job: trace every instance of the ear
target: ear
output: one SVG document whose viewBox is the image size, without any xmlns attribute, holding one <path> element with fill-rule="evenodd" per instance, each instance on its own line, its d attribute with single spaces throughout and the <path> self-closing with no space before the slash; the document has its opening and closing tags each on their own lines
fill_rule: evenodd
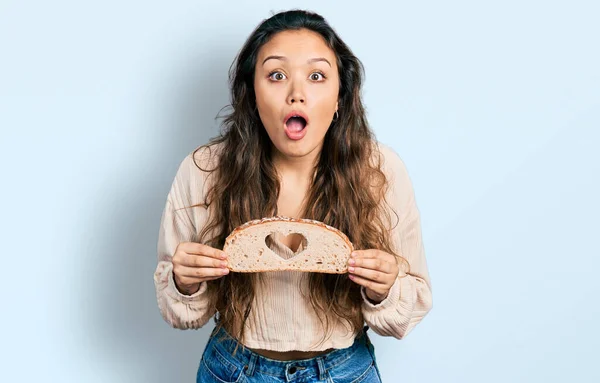
<svg viewBox="0 0 600 383">
<path fill-rule="evenodd" d="M 339 102 L 337 100 L 336 103 L 336 109 L 335 107 L 336 111 L 338 111 L 338 106 Z"/>
</svg>

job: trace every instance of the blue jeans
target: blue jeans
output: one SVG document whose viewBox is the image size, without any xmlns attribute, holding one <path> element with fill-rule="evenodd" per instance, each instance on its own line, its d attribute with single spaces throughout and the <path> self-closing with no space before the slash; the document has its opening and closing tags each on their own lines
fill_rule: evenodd
<svg viewBox="0 0 600 383">
<path fill-rule="evenodd" d="M 366 333 L 368 327 L 365 327 L 362 337 L 357 337 L 350 347 L 343 349 L 337 349 L 314 358 L 288 361 L 280 361 L 267 358 L 243 347 L 224 330 L 213 331 L 201 359 L 197 374 L 197 383 L 238 383 L 242 382 L 271 383 L 289 382 L 302 383 L 314 383 L 318 382 L 329 383 L 381 383 L 380 373 L 375 360 L 374 349 Z M 232 351 L 239 345 L 234 356 Z"/>
</svg>

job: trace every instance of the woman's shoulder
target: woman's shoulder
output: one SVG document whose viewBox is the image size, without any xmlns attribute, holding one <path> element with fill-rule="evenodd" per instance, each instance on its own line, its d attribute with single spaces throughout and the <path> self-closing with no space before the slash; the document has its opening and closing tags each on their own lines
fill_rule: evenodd
<svg viewBox="0 0 600 383">
<path fill-rule="evenodd" d="M 407 171 L 405 164 L 401 156 L 391 145 L 385 144 L 379 141 L 374 141 L 374 148 L 373 152 L 376 161 L 379 161 L 381 168 L 388 177 L 400 174 L 404 174 L 408 172 Z"/>
<path fill-rule="evenodd" d="M 386 192 L 386 198 L 396 212 L 405 209 L 414 199 L 414 191 L 410 174 L 405 163 L 400 154 L 390 145 L 377 142 L 377 152 L 380 153 L 381 165 L 381 169 L 385 174 L 389 187 Z"/>
<path fill-rule="evenodd" d="M 224 145 L 223 143 L 218 142 L 216 143 L 210 143 L 200 146 L 196 148 L 190 153 L 188 155 L 189 160 L 195 164 L 199 168 L 203 171 L 208 172 L 212 171 L 218 165 L 220 156 L 221 156 Z"/>
<path fill-rule="evenodd" d="M 218 165 L 218 159 L 222 149 L 222 144 L 206 144 L 197 147 L 186 155 L 180 162 L 173 181 L 171 193 L 189 198 L 195 195 L 204 195 L 211 180 L 211 175 Z"/>
<path fill-rule="evenodd" d="M 219 158 L 222 151 L 223 144 L 218 143 L 211 143 L 198 146 L 188 153 L 180 162 L 176 177 L 182 178 L 201 177 L 205 177 L 213 171 L 217 167 Z"/>
</svg>

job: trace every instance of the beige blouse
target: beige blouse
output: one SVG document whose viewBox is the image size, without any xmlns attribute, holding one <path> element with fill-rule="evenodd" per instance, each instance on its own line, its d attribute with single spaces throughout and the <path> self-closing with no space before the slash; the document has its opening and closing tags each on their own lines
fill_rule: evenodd
<svg viewBox="0 0 600 383">
<path fill-rule="evenodd" d="M 431 284 L 422 240 L 420 218 L 411 181 L 403 161 L 390 147 L 377 143 L 383 158 L 383 169 L 391 186 L 386 196 L 389 206 L 398 213 L 400 220 L 391 230 L 392 245 L 395 252 L 408 260 L 410 264 L 410 274 L 396 280 L 387 298 L 377 305 L 370 303 L 362 289 L 362 308 L 366 324 L 377 334 L 401 339 L 413 329 L 432 308 Z M 204 208 L 180 209 L 204 201 L 204 195 L 210 182 L 209 173 L 197 169 L 191 152 L 181 162 L 167 197 L 160 225 L 158 239 L 158 262 L 154 276 L 158 306 L 163 317 L 171 326 L 181 329 L 197 329 L 205 325 L 216 312 L 207 299 L 207 283 L 202 283 L 199 291 L 190 296 L 181 294 L 174 285 L 171 259 L 178 244 L 182 242 L 198 242 L 197 236 L 207 221 L 209 212 Z M 319 351 L 331 348 L 345 348 L 351 345 L 356 335 L 340 321 L 335 327 L 332 334 L 322 343 L 324 329 L 307 298 L 308 274 L 303 272 L 280 271 L 264 273 L 264 283 L 258 284 L 254 303 L 245 328 L 245 345 L 251 348 L 278 351 Z M 204 148 L 195 153 L 195 160 L 205 169 L 212 164 L 218 149 L 210 156 L 208 150 Z M 270 242 L 271 250 L 283 256 L 293 256 L 292 251 L 277 240 Z"/>
</svg>

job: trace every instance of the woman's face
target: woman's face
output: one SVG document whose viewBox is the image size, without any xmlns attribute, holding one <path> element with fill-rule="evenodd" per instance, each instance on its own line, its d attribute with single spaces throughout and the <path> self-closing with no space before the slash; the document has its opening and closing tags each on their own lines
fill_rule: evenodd
<svg viewBox="0 0 600 383">
<path fill-rule="evenodd" d="M 270 41 L 260 48 L 256 65 L 254 84 L 257 108 L 262 122 L 277 151 L 285 157 L 317 156 L 320 152 L 325 135 L 331 123 L 338 106 L 339 78 L 335 54 L 327 45 L 322 37 L 317 33 L 303 29 L 296 31 L 285 31 L 274 35 Z"/>
</svg>

